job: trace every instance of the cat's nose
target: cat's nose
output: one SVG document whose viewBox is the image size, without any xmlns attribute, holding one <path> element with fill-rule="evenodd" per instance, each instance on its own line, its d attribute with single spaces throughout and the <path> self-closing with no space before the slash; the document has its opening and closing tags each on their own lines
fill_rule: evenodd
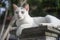
<svg viewBox="0 0 60 40">
<path fill-rule="evenodd" d="M 18 17 L 21 15 L 17 14 Z"/>
<path fill-rule="evenodd" d="M 20 17 L 19 14 L 18 17 Z"/>
</svg>

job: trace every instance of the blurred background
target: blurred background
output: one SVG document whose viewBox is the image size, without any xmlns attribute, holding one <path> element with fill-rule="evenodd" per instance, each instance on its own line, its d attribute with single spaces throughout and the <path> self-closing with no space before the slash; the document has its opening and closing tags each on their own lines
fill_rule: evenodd
<svg viewBox="0 0 60 40">
<path fill-rule="evenodd" d="M 30 5 L 30 10 L 29 11 L 30 16 L 34 17 L 43 16 L 43 17 L 46 16 L 48 14 L 52 15 L 60 19 L 60 0 L 28 0 L 25 2 L 28 3 Z M 22 0 L 0 0 L 0 31 L 1 31 L 2 27 L 5 27 L 3 31 L 5 32 L 6 29 L 7 29 L 8 25 L 10 22 L 14 14 L 14 11 L 13 11 L 13 4 L 16 4 L 17 6 L 20 6 L 20 1 L 22 1 Z M 24 1 L 24 0 L 23 0 Z M 23 2 L 22 2 L 23 3 Z M 55 37 L 54 37 L 55 38 Z"/>
<path fill-rule="evenodd" d="M 48 14 L 55 16 L 60 19 L 60 0 L 27 0 L 27 2 L 30 6 L 30 10 L 29 13 L 32 17 L 39 16 L 44 16 Z M 5 16 L 6 11 L 8 13 L 7 16 L 6 20 L 7 19 L 6 25 L 7 24 L 8 24 L 14 14 L 12 5 L 13 3 L 19 6 L 19 0 L 0 0 L 0 24 L 2 24 Z M 5 10 L 8 9 L 8 11 Z"/>
</svg>

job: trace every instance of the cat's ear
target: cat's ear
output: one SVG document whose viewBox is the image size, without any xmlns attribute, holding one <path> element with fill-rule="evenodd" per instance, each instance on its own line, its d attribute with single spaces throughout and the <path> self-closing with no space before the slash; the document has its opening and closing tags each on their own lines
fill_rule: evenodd
<svg viewBox="0 0 60 40">
<path fill-rule="evenodd" d="M 17 5 L 13 4 L 14 11 L 15 10 L 19 7 Z"/>
<path fill-rule="evenodd" d="M 27 5 L 24 5 L 24 7 L 28 12 L 29 10 L 29 4 L 25 4 Z"/>
</svg>

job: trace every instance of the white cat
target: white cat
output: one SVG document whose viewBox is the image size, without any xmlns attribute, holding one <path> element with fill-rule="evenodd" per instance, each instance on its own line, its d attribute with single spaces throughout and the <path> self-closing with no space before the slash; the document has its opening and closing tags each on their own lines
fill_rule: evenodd
<svg viewBox="0 0 60 40">
<path fill-rule="evenodd" d="M 26 28 L 36 27 L 41 23 L 50 23 L 54 25 L 55 24 L 60 24 L 60 20 L 59 19 L 55 17 L 50 15 L 46 15 L 45 17 L 31 17 L 29 14 L 29 5 L 28 4 L 24 6 L 26 7 L 18 7 L 17 5 L 13 4 L 14 10 L 14 14 L 16 21 L 16 25 L 18 26 L 17 29 L 16 34 L 17 36 L 21 35 L 23 29 Z"/>
</svg>

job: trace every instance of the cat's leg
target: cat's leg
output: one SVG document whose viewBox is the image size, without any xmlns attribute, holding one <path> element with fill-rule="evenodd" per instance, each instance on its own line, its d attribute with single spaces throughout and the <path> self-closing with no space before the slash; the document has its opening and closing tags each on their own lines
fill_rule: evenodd
<svg viewBox="0 0 60 40">
<path fill-rule="evenodd" d="M 30 24 L 24 24 L 22 25 L 17 29 L 16 34 L 17 36 L 21 35 L 23 29 L 26 28 L 31 28 L 33 26 Z"/>
<path fill-rule="evenodd" d="M 54 16 L 50 15 L 48 15 L 45 17 L 48 22 L 47 24 L 49 24 L 49 26 L 54 26 L 52 27 L 58 28 L 59 25 L 60 27 L 60 20 Z"/>
</svg>

